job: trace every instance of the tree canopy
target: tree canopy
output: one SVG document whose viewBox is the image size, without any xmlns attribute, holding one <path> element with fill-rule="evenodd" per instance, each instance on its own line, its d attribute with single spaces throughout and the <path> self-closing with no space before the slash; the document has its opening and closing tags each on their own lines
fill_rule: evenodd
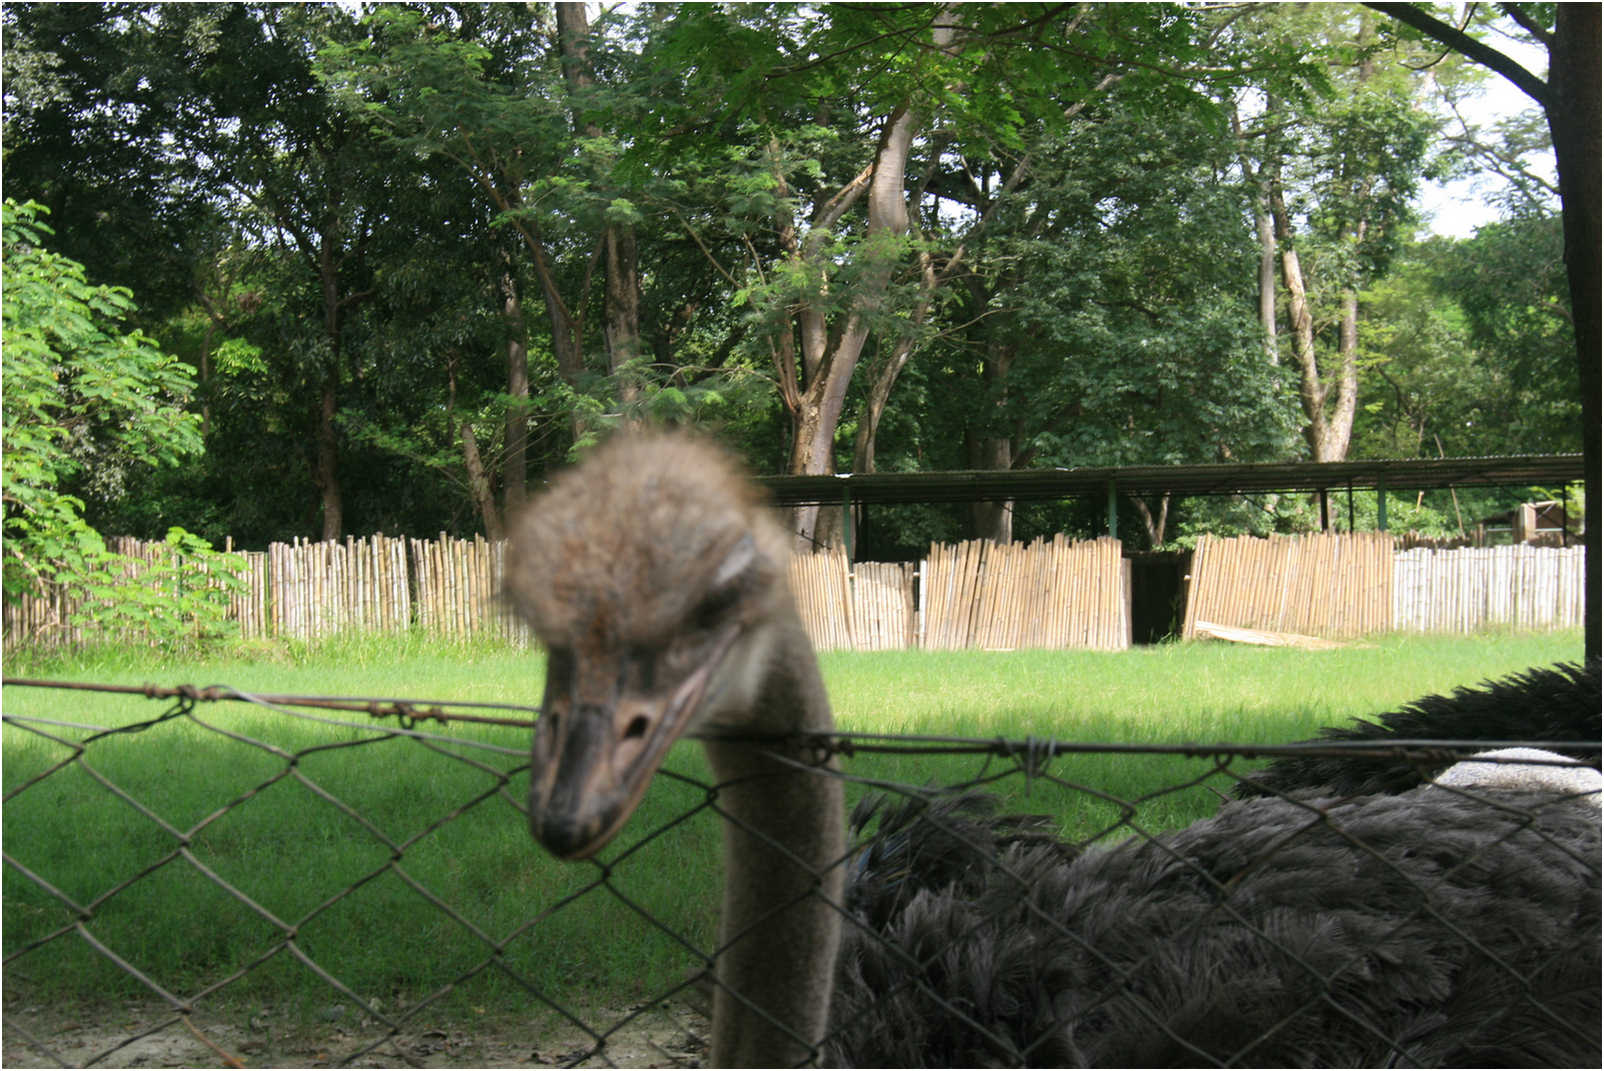
<svg viewBox="0 0 1604 1071">
<path fill-rule="evenodd" d="M 43 208 L 7 208 L 7 535 L 35 526 L 47 496 L 92 530 L 153 536 L 173 525 L 241 544 L 369 531 L 497 533 L 544 472 L 620 424 L 667 421 L 705 425 L 766 472 L 895 471 L 1576 450 L 1588 443 L 1575 373 L 1579 326 L 1557 190 L 1522 162 L 1548 148 L 1548 129 L 1530 116 L 1481 130 L 1461 120 L 1481 68 L 1422 38 L 1430 29 L 1393 6 L 809 5 L 497 5 L 425 3 L 369 6 L 10 4 L 4 10 L 6 192 Z M 1107 505 L 909 511 L 873 522 L 880 553 L 911 553 L 928 538 L 1096 531 Z M 1310 524 L 1306 505 L 1130 501 L 1123 536 L 1155 548 L 1189 533 Z M 1504 215 L 1464 240 L 1428 235 L 1416 218 L 1420 183 L 1455 171 L 1487 174 Z M 1505 5 L 1503 29 L 1552 49 L 1566 32 L 1551 5 Z M 799 546 L 838 538 L 836 510 L 794 518 Z M 49 273 L 89 314 L 28 303 Z M 1567 99 L 1567 82 L 1536 78 L 1536 103 Z"/>
</svg>

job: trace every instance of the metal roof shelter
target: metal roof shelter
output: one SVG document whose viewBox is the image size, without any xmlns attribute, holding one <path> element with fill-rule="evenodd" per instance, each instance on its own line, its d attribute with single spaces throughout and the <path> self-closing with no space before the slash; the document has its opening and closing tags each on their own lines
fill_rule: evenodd
<svg viewBox="0 0 1604 1071">
<path fill-rule="evenodd" d="M 1174 494 L 1182 497 L 1280 492 L 1309 492 L 1321 494 L 1323 518 L 1328 516 L 1324 496 L 1331 490 L 1374 489 L 1413 490 L 1476 486 L 1563 485 L 1586 477 L 1582 453 L 1533 455 L 1250 464 L 1161 465 L 1003 471 L 966 471 L 759 477 L 758 482 L 770 491 L 777 505 L 926 503 L 995 500 L 1051 500 L 1090 495 L 1106 495 L 1110 503 L 1110 531 L 1114 529 L 1112 505 L 1119 494 Z M 1386 529 L 1385 496 L 1378 502 L 1378 527 Z"/>
<path fill-rule="evenodd" d="M 1047 500 L 1110 492 L 1196 496 L 1379 488 L 1411 490 L 1474 486 L 1562 485 L 1585 478 L 1583 455 L 1573 454 L 1279 463 L 1136 466 L 1005 471 L 966 471 L 758 477 L 779 505 L 833 504 L 846 499 L 863 504 L 1000 500 Z"/>
</svg>

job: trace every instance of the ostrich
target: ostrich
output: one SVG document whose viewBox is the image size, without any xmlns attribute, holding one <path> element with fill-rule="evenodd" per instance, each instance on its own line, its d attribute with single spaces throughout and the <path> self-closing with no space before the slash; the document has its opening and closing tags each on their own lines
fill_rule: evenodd
<svg viewBox="0 0 1604 1071">
<path fill-rule="evenodd" d="M 737 466 L 713 445 L 683 435 L 620 436 L 552 483 L 515 523 L 507 557 L 506 594 L 548 650 L 547 686 L 532 751 L 530 830 L 557 857 L 590 857 L 619 831 L 677 736 L 704 734 L 724 821 L 725 879 L 717 954 L 710 1061 L 716 1066 L 1029 1064 L 1190 1066 L 1209 1059 L 1263 1064 L 1576 1063 L 1598 1059 L 1598 814 L 1539 792 L 1507 792 L 1498 808 L 1439 787 L 1355 800 L 1242 800 L 1181 832 L 1083 853 L 1056 843 L 1028 820 L 1000 826 L 976 803 L 885 811 L 878 858 L 846 852 L 842 789 L 829 761 L 797 746 L 716 738 L 829 732 L 833 724 L 822 678 L 785 580 L 789 543 Z M 988 838 L 963 837 L 973 862 L 944 867 L 920 847 L 965 810 Z"/>
<path fill-rule="evenodd" d="M 1383 743 L 1392 740 L 1536 740 L 1579 745 L 1564 750 L 1596 768 L 1600 765 L 1600 665 L 1595 659 L 1584 665 L 1562 662 L 1551 667 L 1538 667 L 1472 688 L 1457 688 L 1450 696 L 1430 695 L 1370 720 L 1355 720 L 1353 726 L 1323 729 L 1312 745 L 1332 742 Z M 1318 790 L 1338 796 L 1401 792 L 1429 781 L 1449 763 L 1444 759 L 1431 764 L 1400 758 L 1380 760 L 1353 757 L 1300 756 L 1275 760 L 1236 785 L 1237 796 L 1282 795 Z"/>
<path fill-rule="evenodd" d="M 1510 747 L 1483 751 L 1455 764 L 1433 778 L 1431 783 L 1437 786 L 1472 791 L 1493 788 L 1546 792 L 1556 795 L 1570 795 L 1604 810 L 1604 776 L 1598 769 L 1552 751 L 1526 747 Z"/>
</svg>

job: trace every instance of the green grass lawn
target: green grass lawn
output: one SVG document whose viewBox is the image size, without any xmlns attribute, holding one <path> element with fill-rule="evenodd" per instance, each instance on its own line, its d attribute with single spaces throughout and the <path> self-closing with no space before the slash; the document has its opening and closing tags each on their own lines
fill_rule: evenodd
<svg viewBox="0 0 1604 1071">
<path fill-rule="evenodd" d="M 60 893 L 58 897 L 11 865 L 4 876 L 5 990 L 33 1001 L 102 999 L 143 992 L 143 985 L 88 944 L 85 932 L 170 993 L 190 997 L 243 970 L 216 998 L 228 1006 L 323 1007 L 332 992 L 302 955 L 363 997 L 397 1008 L 443 991 L 441 1012 L 528 1007 L 527 983 L 561 1002 L 642 1000 L 663 992 L 697 969 L 716 929 L 719 823 L 706 809 L 708 773 L 698 746 L 681 743 L 626 831 L 599 863 L 557 864 L 533 846 L 515 803 L 527 794 L 526 731 L 460 725 L 426 730 L 456 742 L 426 744 L 364 724 L 361 715 L 331 715 L 339 726 L 236 703 L 216 703 L 134 733 L 105 736 L 68 763 L 85 729 L 4 727 L 5 852 Z M 855 732 L 1152 744 L 1288 742 L 1422 695 L 1538 664 L 1581 657 L 1580 631 L 1401 640 L 1315 652 L 1190 643 L 1114 653 L 1069 652 L 825 654 L 823 662 L 841 728 Z M 227 684 L 246 691 L 535 704 L 541 695 L 542 657 L 492 644 L 454 646 L 396 638 L 334 642 L 317 648 L 257 649 L 252 657 L 169 663 L 128 650 L 58 659 L 9 658 L 6 674 L 129 684 Z M 1172 756 L 1069 754 L 1052 762 L 1049 779 L 1023 777 L 1004 757 L 860 755 L 843 764 L 853 778 L 918 785 L 987 780 L 1009 808 L 1053 815 L 1067 836 L 1090 837 L 1118 822 L 1120 808 L 1077 792 L 1079 785 L 1128 801 L 1149 797 L 1134 820 L 1143 828 L 1175 828 L 1215 810 L 1229 778 L 1178 789 L 1210 771 L 1211 762 Z M 3 693 L 5 715 L 104 728 L 151 720 L 167 704 L 138 697 L 11 687 Z M 201 868 L 236 887 L 243 900 L 219 888 Z"/>
</svg>

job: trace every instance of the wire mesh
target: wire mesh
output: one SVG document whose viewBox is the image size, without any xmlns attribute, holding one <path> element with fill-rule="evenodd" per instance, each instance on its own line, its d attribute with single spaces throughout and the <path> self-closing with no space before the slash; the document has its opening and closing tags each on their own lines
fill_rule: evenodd
<svg viewBox="0 0 1604 1071">
<path fill-rule="evenodd" d="M 136 1066 L 154 1063 L 241 1066 L 696 1066 L 705 1062 L 717 927 L 720 826 L 733 820 L 696 747 L 678 749 L 615 847 L 580 865 L 546 859 L 526 833 L 530 709 L 399 699 L 248 695 L 230 689 L 88 687 L 73 717 L 33 715 L 14 701 L 4 715 L 4 1063 L 8 1066 Z M 1483 991 L 1519 994 L 1498 1008 L 1467 999 L 1446 1014 L 1476 1020 L 1485 1055 L 1498 1037 L 1548 1033 L 1531 1062 L 1598 1047 L 1598 810 L 1561 796 L 1507 798 L 1458 789 L 1460 823 L 1430 852 L 1401 836 L 1404 812 L 1378 817 L 1351 801 L 1299 796 L 1256 825 L 1254 800 L 1223 807 L 1264 757 L 1321 755 L 1405 765 L 1425 777 L 1489 742 L 1400 740 L 1299 745 L 1134 745 L 842 734 L 796 741 L 751 740 L 822 776 L 841 776 L 854 810 L 842 897 L 844 956 L 821 1063 L 1250 1066 L 1292 1051 L 1305 1063 L 1451 1063 L 1441 1020 L 1380 1021 L 1366 997 L 1390 977 L 1386 958 L 1414 955 L 1488 977 Z M 1360 886 L 1336 885 L 1312 908 L 1321 939 L 1238 896 L 1299 853 L 1331 852 L 1345 850 Z M 1144 914 L 1086 888 L 1157 873 L 1189 907 Z M 1196 820 L 1244 814 L 1232 855 L 1205 855 L 1188 842 Z M 1522 886 L 1523 915 L 1500 899 L 1506 887 L 1540 880 L 1575 886 L 1557 901 Z M 1224 939 L 1232 951 L 1220 962 L 1172 964 Z M 1304 1038 L 1336 1034 L 1347 1047 L 1303 1051 Z M 1160 992 L 1178 968 L 1196 992 Z M 1422 927 L 1458 948 L 1418 947 Z M 1564 901 L 1552 918 L 1531 918 L 1531 905 Z M 1256 999 L 1270 972 L 1282 998 Z"/>
</svg>

